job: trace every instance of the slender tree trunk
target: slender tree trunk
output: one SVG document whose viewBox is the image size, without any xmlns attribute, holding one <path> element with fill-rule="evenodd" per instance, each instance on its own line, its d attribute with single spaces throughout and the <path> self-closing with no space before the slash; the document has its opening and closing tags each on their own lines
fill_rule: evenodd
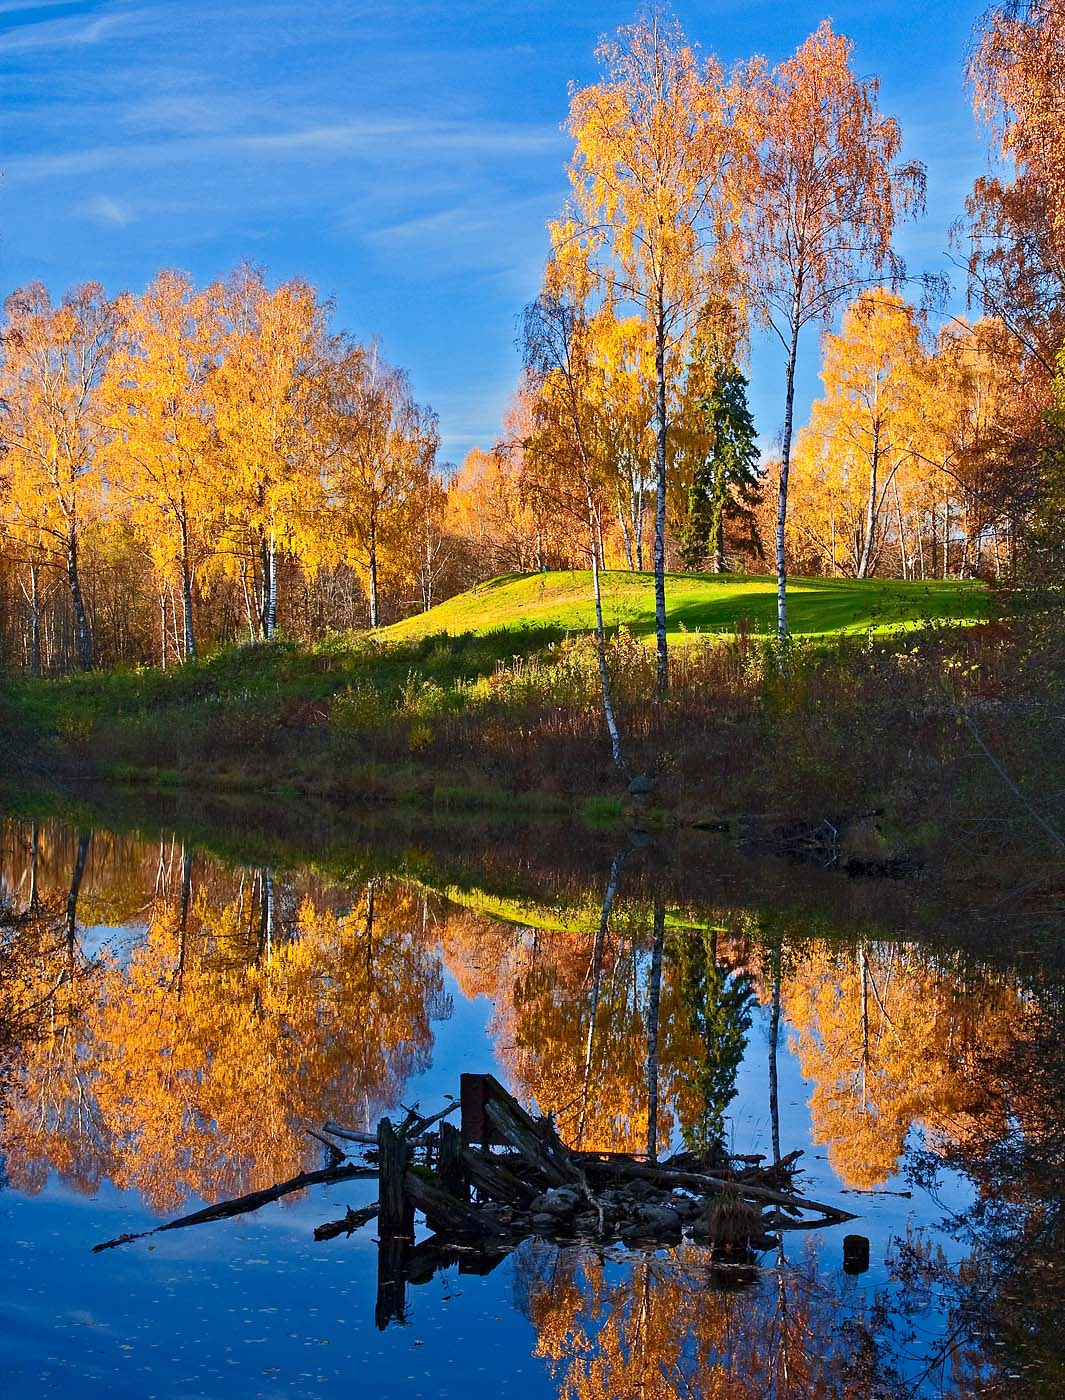
<svg viewBox="0 0 1065 1400">
<path fill-rule="evenodd" d="M 788 485 L 793 425 L 795 382 L 801 299 L 801 281 L 797 281 L 793 298 L 790 337 L 786 375 L 785 415 L 782 441 L 780 475 L 778 493 L 776 551 L 777 583 L 778 641 L 782 646 L 788 635 L 787 619 L 785 535 L 788 498 Z"/>
<path fill-rule="evenodd" d="M 268 574 L 265 593 L 265 615 L 264 636 L 268 639 L 273 638 L 276 632 L 278 593 L 276 536 L 272 526 L 268 541 Z"/>
<path fill-rule="evenodd" d="M 644 572 L 644 555 L 643 546 L 644 524 L 644 493 L 642 480 L 634 492 L 633 500 L 634 518 L 634 528 L 637 572 Z"/>
<path fill-rule="evenodd" d="M 433 568 L 432 539 L 431 529 L 427 516 L 425 534 L 425 544 L 424 567 L 422 578 L 422 598 L 423 612 L 430 610 L 432 605 L 434 587 Z"/>
<path fill-rule="evenodd" d="M 718 516 L 715 532 L 714 573 L 720 575 L 726 571 L 725 546 L 724 515 L 723 510 Z"/>
<path fill-rule="evenodd" d="M 375 897 L 376 881 L 374 877 L 367 882 L 366 897 L 365 932 L 366 954 L 366 964 L 367 974 L 371 972 L 373 962 L 374 942 Z"/>
<path fill-rule="evenodd" d="M 167 592 L 165 586 L 160 591 L 159 599 L 160 613 L 160 648 L 161 668 L 165 671 L 168 666 L 167 604 Z"/>
<path fill-rule="evenodd" d="M 74 619 L 78 660 L 80 669 L 87 672 L 92 669 L 93 662 L 91 637 L 80 582 L 78 560 L 78 536 L 76 527 L 72 526 L 68 534 L 67 547 L 67 571 Z"/>
<path fill-rule="evenodd" d="M 31 914 L 36 913 L 39 902 L 38 875 L 40 840 L 40 830 L 39 825 L 35 820 L 31 827 L 30 868 L 29 909 Z"/>
<path fill-rule="evenodd" d="M 769 1033 L 769 1093 L 772 1149 L 774 1162 L 781 1159 L 779 1110 L 778 1054 L 781 1007 L 781 973 L 782 951 L 778 941 L 772 950 L 772 994 Z"/>
<path fill-rule="evenodd" d="M 581 1107 L 578 1119 L 576 1146 L 580 1148 L 586 1123 L 592 1071 L 594 1039 L 601 993 L 603 953 L 609 918 L 617 890 L 619 873 L 625 854 L 620 853 L 613 858 L 593 949 L 592 964 L 592 998 L 585 1050 Z"/>
<path fill-rule="evenodd" d="M 654 557 L 656 645 L 657 657 L 656 680 L 656 694 L 660 699 L 666 695 L 669 680 L 665 588 L 665 528 L 667 469 L 667 429 L 666 406 L 665 347 L 666 336 L 661 292 L 659 292 L 656 310 L 655 331 L 656 413 L 656 500 Z"/>
<path fill-rule="evenodd" d="M 877 516 L 877 484 L 879 460 L 879 444 L 878 433 L 874 432 L 873 448 L 871 457 L 864 537 L 856 575 L 860 579 L 866 578 L 870 567 Z"/>
<path fill-rule="evenodd" d="M 910 567 L 906 547 L 904 524 L 897 476 L 893 484 L 900 557 L 903 578 L 907 580 L 910 576 Z"/>
<path fill-rule="evenodd" d="M 617 499 L 617 516 L 623 539 L 623 543 L 627 565 L 630 571 L 634 570 L 635 566 L 632 537 L 626 513 L 623 507 L 620 484 L 619 484 L 616 491 Z"/>
<path fill-rule="evenodd" d="M 169 601 L 170 638 L 173 648 L 173 652 L 179 662 L 183 659 L 183 650 L 181 633 L 178 624 L 178 613 L 173 584 L 169 583 L 166 588 Z"/>
<path fill-rule="evenodd" d="M 275 892 L 272 871 L 264 867 L 260 873 L 260 888 L 261 896 L 259 946 L 260 957 L 264 956 L 268 965 L 272 958 L 275 917 Z"/>
<path fill-rule="evenodd" d="M 659 1018 L 661 998 L 665 908 L 661 898 L 655 898 L 653 918 L 653 940 L 648 1013 L 648 1032 L 647 1082 L 648 1094 L 647 1127 L 647 1155 L 653 1162 L 657 1156 L 657 1120 L 659 1101 Z"/>
<path fill-rule="evenodd" d="M 192 577 L 187 520 L 182 509 L 181 524 L 181 555 L 184 651 L 186 660 L 195 660 L 197 655 L 194 629 L 192 587 Z"/>
<path fill-rule="evenodd" d="M 379 625 L 378 576 L 376 526 L 376 520 L 371 516 L 369 543 L 369 564 L 368 577 L 369 609 L 369 624 L 372 629 L 376 629 Z"/>
<path fill-rule="evenodd" d="M 182 845 L 182 879 L 178 922 L 179 944 L 177 979 L 177 990 L 180 997 L 183 987 L 183 979 L 186 962 L 188 920 L 191 900 L 192 849 Z"/>
<path fill-rule="evenodd" d="M 248 563 L 247 558 L 242 557 L 240 567 L 240 574 L 250 643 L 254 643 L 256 639 L 255 612 L 253 605 L 251 592 L 248 581 Z"/>
<path fill-rule="evenodd" d="M 79 832 L 78 845 L 66 905 L 66 928 L 69 958 L 72 966 L 76 937 L 77 904 L 92 836 L 92 832 L 83 830 Z"/>
<path fill-rule="evenodd" d="M 950 523 L 950 510 L 949 501 L 944 501 L 944 522 L 942 558 L 942 576 L 945 580 L 948 576 L 949 558 Z"/>
<path fill-rule="evenodd" d="M 613 706 L 606 654 L 606 644 L 601 592 L 601 581 L 597 547 L 597 514 L 590 493 L 587 501 L 594 597 L 595 603 L 597 649 L 604 717 L 610 738 L 613 760 L 623 775 L 628 772 L 622 750 L 620 735 Z"/>
<path fill-rule="evenodd" d="M 39 564 L 34 560 L 29 564 L 30 582 L 29 600 L 30 606 L 30 671 L 32 677 L 41 677 L 41 636 L 39 578 Z"/>
<path fill-rule="evenodd" d="M 970 514 L 967 508 L 963 516 L 962 550 L 959 567 L 959 578 L 963 580 L 968 577 L 971 546 Z"/>
</svg>

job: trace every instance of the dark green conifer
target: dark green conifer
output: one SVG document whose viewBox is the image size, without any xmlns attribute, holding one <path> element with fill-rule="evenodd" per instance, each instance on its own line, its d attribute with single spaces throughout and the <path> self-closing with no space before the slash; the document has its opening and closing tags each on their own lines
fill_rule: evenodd
<svg viewBox="0 0 1065 1400">
<path fill-rule="evenodd" d="M 764 557 L 755 526 L 754 509 L 760 499 L 761 477 L 755 427 L 746 397 L 747 379 L 733 363 L 722 363 L 714 376 L 715 386 L 702 405 L 714 443 L 705 460 L 696 467 L 689 495 L 688 518 L 680 553 L 688 569 L 700 570 L 709 556 L 712 570 L 719 573 L 726 570 L 725 535 L 727 521 L 740 535 L 740 545 L 757 557 Z"/>
</svg>

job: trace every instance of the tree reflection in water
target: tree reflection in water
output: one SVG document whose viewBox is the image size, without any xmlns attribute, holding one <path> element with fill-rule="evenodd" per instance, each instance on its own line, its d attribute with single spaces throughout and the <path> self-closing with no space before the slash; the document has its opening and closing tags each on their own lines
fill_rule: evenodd
<svg viewBox="0 0 1065 1400">
<path fill-rule="evenodd" d="M 428 1063 L 432 1045 L 431 1020 L 449 1012 L 433 931 L 424 917 L 424 897 L 400 882 L 380 881 L 349 908 L 328 907 L 321 894 L 278 881 L 268 869 L 199 872 L 190 852 L 180 850 L 171 866 L 162 850 L 148 901 L 128 911 L 144 929 L 129 947 L 116 939 L 87 952 L 79 927 L 78 897 L 91 838 L 82 833 L 69 856 L 73 872 L 61 907 L 58 881 L 63 856 L 55 851 L 35 904 L 7 923 L 4 944 L 19 973 L 4 979 L 2 1015 L 12 1058 L 2 1137 L 9 1181 L 23 1190 L 38 1190 L 53 1168 L 79 1190 L 93 1191 L 102 1178 L 137 1190 L 155 1210 L 169 1210 L 191 1195 L 211 1199 L 267 1186 L 309 1164 L 318 1151 L 304 1127 L 333 1116 L 369 1122 L 397 1101 L 408 1078 Z"/>
<path fill-rule="evenodd" d="M 819 939 L 796 914 L 693 898 L 635 852 L 603 862 L 582 884 L 568 871 L 560 899 L 501 920 L 379 867 L 355 883 L 284 873 L 264 864 L 227 868 L 169 837 L 159 843 L 54 825 L 6 824 L 0 861 L 0 1143 L 10 1184 L 34 1193 L 53 1171 L 84 1193 L 106 1180 L 136 1189 L 155 1210 L 265 1187 L 311 1164 L 318 1151 L 304 1127 L 335 1117 L 366 1127 L 397 1103 L 409 1078 L 431 1062 L 435 1019 L 448 1014 L 445 968 L 466 997 L 491 997 L 490 1045 L 518 1097 L 555 1116 L 563 1139 L 586 1148 L 709 1152 L 727 1138 L 742 1060 L 759 1055 L 775 1156 L 800 1144 L 780 1141 L 778 1059 L 791 1049 L 809 1086 L 810 1131 L 843 1186 L 872 1191 L 901 1169 L 930 1190 L 946 1175 L 969 1184 L 972 1204 L 936 1228 L 899 1229 L 876 1287 L 828 1268 L 812 1243 L 763 1255 L 761 1269 L 725 1269 L 693 1246 L 625 1261 L 527 1243 L 514 1259 L 518 1294 L 561 1395 L 577 1397 L 1005 1395 L 1065 1393 L 1061 1354 L 1065 1076 L 1060 985 L 993 971 L 973 958 L 873 935 Z"/>
</svg>

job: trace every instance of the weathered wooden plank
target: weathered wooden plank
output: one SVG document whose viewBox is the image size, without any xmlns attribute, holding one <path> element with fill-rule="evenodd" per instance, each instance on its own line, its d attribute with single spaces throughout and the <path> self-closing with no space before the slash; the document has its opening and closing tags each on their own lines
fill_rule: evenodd
<svg viewBox="0 0 1065 1400">
<path fill-rule="evenodd" d="M 507 1237 L 507 1231 L 482 1211 L 458 1200 L 436 1184 L 427 1180 L 417 1172 L 408 1172 L 404 1182 L 406 1198 L 424 1213 L 432 1230 L 448 1235 L 468 1235 L 486 1239 Z"/>
<path fill-rule="evenodd" d="M 442 1188 L 461 1202 L 466 1203 L 469 1199 L 469 1186 L 467 1176 L 467 1166 L 464 1156 L 465 1151 L 460 1130 L 453 1125 L 445 1122 L 440 1126 L 438 1172 Z"/>
<path fill-rule="evenodd" d="M 380 1201 L 379 1227 L 382 1237 L 402 1237 L 413 1238 L 413 1208 L 406 1195 L 405 1184 L 409 1159 L 409 1147 L 404 1137 L 398 1133 L 386 1116 L 379 1122 L 377 1134 L 380 1183 L 379 1197 Z"/>
<path fill-rule="evenodd" d="M 492 1098 L 487 1101 L 485 1108 L 486 1115 L 502 1140 L 519 1151 L 530 1169 L 539 1173 L 550 1186 L 576 1182 L 579 1178 L 577 1171 L 555 1136 L 545 1134 L 540 1126 L 523 1113 L 515 1114 L 508 1103 Z"/>
<path fill-rule="evenodd" d="M 524 1181 L 496 1160 L 470 1147 L 463 1147 L 462 1160 L 466 1178 L 477 1189 L 479 1196 L 512 1205 L 528 1205 L 538 1193 L 537 1188 Z"/>
</svg>

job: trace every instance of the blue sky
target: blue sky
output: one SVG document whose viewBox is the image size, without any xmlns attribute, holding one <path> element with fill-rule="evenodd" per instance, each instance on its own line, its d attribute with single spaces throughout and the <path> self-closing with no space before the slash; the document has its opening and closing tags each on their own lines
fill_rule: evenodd
<svg viewBox="0 0 1065 1400">
<path fill-rule="evenodd" d="M 472 445 L 490 445 L 517 372 L 516 317 L 536 293 L 546 249 L 545 224 L 565 198 L 567 84 L 594 79 L 596 40 L 634 17 L 636 4 L 462 0 L 363 3 L 355 0 L 0 0 L 0 64 L 5 94 L 0 129 L 0 293 L 37 277 L 56 294 L 74 282 L 98 277 L 111 291 L 140 288 L 160 266 L 180 267 L 207 281 L 246 257 L 266 265 L 273 279 L 302 274 L 336 300 L 336 323 L 362 337 L 378 335 L 388 356 L 410 372 L 416 393 L 440 413 L 445 457 L 458 461 Z M 857 70 L 881 76 L 882 107 L 902 122 L 907 154 L 928 164 L 928 217 L 902 231 L 897 244 L 915 271 L 943 268 L 947 231 L 987 158 L 962 85 L 965 53 L 981 4 L 851 3 L 678 2 L 675 10 L 690 39 L 729 62 L 759 51 L 775 62 L 792 51 L 826 14 L 855 41 Z M 780 432 L 782 369 L 772 348 L 756 344 L 752 360 L 752 405 L 765 444 Z M 804 347 L 800 419 L 817 387 L 817 344 L 812 335 Z"/>
</svg>

